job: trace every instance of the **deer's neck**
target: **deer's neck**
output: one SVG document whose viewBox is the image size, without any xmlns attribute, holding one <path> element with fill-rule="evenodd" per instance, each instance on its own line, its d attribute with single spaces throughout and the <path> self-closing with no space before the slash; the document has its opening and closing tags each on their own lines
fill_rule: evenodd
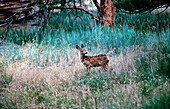
<svg viewBox="0 0 170 109">
<path fill-rule="evenodd" d="M 81 54 L 80 57 L 82 61 L 88 57 L 84 55 L 86 54 Z"/>
</svg>

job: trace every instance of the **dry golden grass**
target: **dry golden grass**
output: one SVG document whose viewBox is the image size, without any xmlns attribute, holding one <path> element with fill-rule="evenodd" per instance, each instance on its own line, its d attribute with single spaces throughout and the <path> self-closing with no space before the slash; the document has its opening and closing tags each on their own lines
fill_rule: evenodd
<svg viewBox="0 0 170 109">
<path fill-rule="evenodd" d="M 79 60 L 78 55 L 74 55 L 74 57 L 70 55 L 69 56 L 70 52 L 75 52 L 73 53 L 77 54 L 76 51 L 71 51 L 71 50 L 67 52 L 69 62 L 66 62 L 66 53 L 64 54 L 60 53 L 59 56 L 59 63 L 55 63 L 51 62 L 48 63 L 49 65 L 45 67 L 37 66 L 39 65 L 34 65 L 33 61 L 30 60 L 31 56 L 30 57 L 26 50 L 30 48 L 25 47 L 23 52 L 24 56 L 23 54 L 24 59 L 10 63 L 6 69 L 5 68 L 5 73 L 9 75 L 13 75 L 13 81 L 22 82 L 34 81 L 39 80 L 43 80 L 50 84 L 56 84 L 61 81 L 70 81 L 77 72 L 82 72 L 80 71 L 84 69 L 84 67 Z M 46 58 L 44 55 L 45 54 L 40 54 L 40 58 L 39 63 L 43 63 Z M 35 55 L 37 51 L 35 48 L 31 48 L 35 50 L 34 51 Z M 51 58 L 51 54 L 49 54 L 49 58 Z M 77 61 L 74 60 L 77 59 Z"/>
<path fill-rule="evenodd" d="M 39 54 L 39 58 L 38 62 L 41 63 L 47 62 L 44 60 L 47 60 L 46 53 L 42 53 L 49 49 L 48 47 L 41 47 L 41 45 L 38 49 L 37 47 L 30 45 L 24 46 L 26 47 L 19 49 L 22 51 L 22 55 L 23 59 L 21 60 L 16 60 L 8 65 L 5 70 L 5 73 L 9 75 L 13 75 L 13 81 L 22 82 L 32 81 L 39 80 L 44 80 L 50 84 L 56 84 L 61 81 L 68 81 L 72 80 L 75 74 L 81 76 L 85 75 L 87 70 L 86 69 L 80 61 L 79 54 L 79 52 L 74 48 L 69 48 L 71 47 L 65 48 L 65 49 L 64 53 L 60 48 L 58 55 L 56 52 L 56 58 L 58 58 L 59 62 L 52 62 L 51 58 L 52 58 L 53 53 L 52 52 L 55 48 L 51 50 L 48 54 L 48 59 L 49 57 L 48 63 L 44 63 L 49 65 L 42 67 L 40 66 L 42 65 L 35 65 L 34 60 L 36 60 L 35 55 Z M 147 61 L 152 63 L 157 60 L 156 53 L 160 51 L 156 51 L 152 50 L 152 47 L 148 47 L 148 52 L 143 52 L 144 47 L 140 47 L 136 46 L 137 47 L 128 48 L 127 46 L 126 51 L 125 53 L 121 50 L 121 53 L 116 55 L 114 54 L 114 50 L 112 50 L 106 54 L 109 58 L 109 65 L 112 69 L 111 73 L 112 72 L 120 73 L 126 71 L 133 72 L 137 72 L 137 68 L 139 63 L 141 62 L 140 58 L 143 57 L 148 58 Z M 94 71 L 99 72 L 100 68 L 93 68 L 92 71 Z M 149 59 L 149 54 L 150 54 L 154 57 L 151 59 Z M 154 64 L 151 64 L 150 68 L 151 67 L 155 67 Z M 4 58 L 1 57 L 0 61 L 2 61 Z M 30 53 L 34 54 L 32 55 L 28 54 Z M 17 56 L 14 57 L 17 59 Z"/>
<path fill-rule="evenodd" d="M 43 54 L 39 53 L 40 57 L 39 63 L 43 63 L 47 58 L 43 52 L 44 48 L 35 48 L 33 47 L 30 49 L 31 46 L 27 46 L 23 48 L 22 47 L 23 56 L 22 54 L 23 59 L 21 60 L 16 60 L 8 65 L 5 70 L 5 73 L 9 75 L 13 75 L 13 81 L 22 82 L 32 81 L 39 80 L 43 80 L 49 83 L 50 84 L 56 84 L 61 81 L 68 81 L 72 80 L 75 74 L 80 76 L 80 77 L 86 74 L 87 72 L 85 71 L 87 71 L 84 65 L 80 62 L 79 53 L 76 49 L 72 48 L 66 48 L 66 52 L 65 52 L 60 51 L 59 55 L 58 53 L 59 62 L 55 63 L 50 60 L 51 57 L 52 59 L 52 53 L 47 55 L 49 55 L 49 59 L 48 66 L 42 67 L 39 65 L 35 65 L 33 61 L 29 59 L 34 57 L 29 55 L 28 50 L 33 53 L 36 54 L 41 51 L 42 53 Z M 112 50 L 106 54 L 109 56 L 109 66 L 112 68 L 113 72 L 119 73 L 123 71 L 132 71 L 130 72 L 136 71 L 135 64 L 135 52 L 131 51 L 127 49 L 127 51 L 125 55 L 124 56 L 122 52 L 118 55 L 114 55 Z M 93 68 L 92 71 L 97 71 L 97 72 L 102 69 L 99 68 Z M 17 55 L 15 58 L 17 59 Z M 2 62 L 2 57 L 1 60 Z"/>
</svg>

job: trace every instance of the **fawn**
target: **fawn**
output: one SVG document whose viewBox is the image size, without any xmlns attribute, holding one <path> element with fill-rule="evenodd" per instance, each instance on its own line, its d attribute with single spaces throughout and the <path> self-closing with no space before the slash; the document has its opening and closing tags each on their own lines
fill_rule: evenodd
<svg viewBox="0 0 170 109">
<path fill-rule="evenodd" d="M 110 69 L 108 65 L 109 61 L 106 55 L 101 54 L 97 56 L 86 56 L 87 53 L 85 49 L 83 44 L 81 44 L 81 49 L 77 44 L 76 47 L 80 52 L 80 58 L 82 63 L 86 66 L 88 70 L 88 75 L 90 72 L 91 67 L 100 67 L 101 66 L 103 70 L 107 71 L 107 69 L 111 70 Z"/>
</svg>

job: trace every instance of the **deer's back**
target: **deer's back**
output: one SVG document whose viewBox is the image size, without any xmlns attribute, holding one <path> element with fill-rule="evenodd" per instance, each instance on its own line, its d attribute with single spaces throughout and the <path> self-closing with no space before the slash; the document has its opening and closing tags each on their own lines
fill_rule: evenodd
<svg viewBox="0 0 170 109">
<path fill-rule="evenodd" d="M 82 62 L 85 66 L 96 67 L 103 65 L 106 65 L 109 61 L 106 55 L 100 54 L 102 55 L 94 56 L 85 56 L 82 60 Z"/>
</svg>

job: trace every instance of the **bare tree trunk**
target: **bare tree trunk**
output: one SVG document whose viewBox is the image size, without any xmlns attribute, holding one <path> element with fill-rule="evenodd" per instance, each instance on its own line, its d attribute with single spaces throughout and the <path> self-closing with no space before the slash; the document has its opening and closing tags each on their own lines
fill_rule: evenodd
<svg viewBox="0 0 170 109">
<path fill-rule="evenodd" d="M 101 4 L 102 9 L 104 10 L 105 22 L 104 27 L 105 25 L 109 26 L 109 28 L 110 30 L 113 26 L 114 10 L 113 1 L 114 0 L 100 0 L 103 1 Z"/>
<path fill-rule="evenodd" d="M 113 25 L 114 11 L 113 0 L 101 0 L 99 5 L 98 1 L 97 3 L 97 0 L 93 0 L 93 2 L 97 8 L 98 9 L 98 13 L 99 17 L 98 15 L 101 24 L 104 26 L 109 26 L 109 29 L 111 29 Z"/>
</svg>

